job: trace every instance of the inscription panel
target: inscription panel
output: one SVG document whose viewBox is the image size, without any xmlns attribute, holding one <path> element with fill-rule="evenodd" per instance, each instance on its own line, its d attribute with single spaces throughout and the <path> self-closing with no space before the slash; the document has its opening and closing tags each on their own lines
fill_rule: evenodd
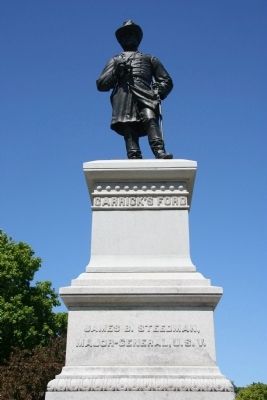
<svg viewBox="0 0 267 400">
<path fill-rule="evenodd" d="M 93 209 L 104 208 L 110 209 L 111 208 L 118 208 L 116 209 L 125 208 L 172 208 L 188 208 L 187 199 L 185 196 L 144 196 L 140 196 L 136 195 L 128 196 L 106 196 L 105 197 L 95 196 L 93 199 Z"/>
<path fill-rule="evenodd" d="M 195 319 L 194 311 L 189 311 L 186 316 L 185 311 L 143 311 L 121 310 L 119 311 L 83 311 L 83 319 L 79 319 L 79 311 L 70 312 L 69 328 L 73 331 L 67 347 L 67 360 L 69 364 L 88 365 L 109 365 L 115 361 L 123 365 L 168 365 L 186 363 L 191 359 L 199 363 L 204 356 L 213 357 L 214 351 L 213 336 L 211 329 L 207 329 L 206 319 L 211 317 L 207 314 L 203 320 Z"/>
<path fill-rule="evenodd" d="M 104 349 L 113 348 L 154 348 L 199 347 L 207 347 L 204 338 L 200 337 L 200 329 L 195 325 L 157 325 L 152 324 L 146 325 L 126 325 L 122 326 L 117 324 L 115 325 L 92 325 L 86 326 L 83 330 L 83 334 L 76 343 L 76 347 L 87 347 Z M 115 333 L 113 332 L 119 333 L 118 338 L 114 339 L 109 338 L 107 333 Z M 153 333 L 165 333 L 161 337 L 153 338 Z M 123 335 L 126 333 L 132 333 L 131 337 L 128 335 Z M 184 335 L 188 333 L 188 337 Z M 195 334 L 193 338 L 191 334 Z M 103 335 L 105 332 L 107 335 Z"/>
<path fill-rule="evenodd" d="M 188 193 L 185 182 L 174 182 L 148 183 L 145 185 L 139 182 L 128 185 L 123 183 L 115 184 L 106 183 L 96 184 L 92 193 L 92 207 L 94 210 L 111 209 L 150 209 L 159 208 L 184 209 L 189 208 L 188 203 Z"/>
</svg>

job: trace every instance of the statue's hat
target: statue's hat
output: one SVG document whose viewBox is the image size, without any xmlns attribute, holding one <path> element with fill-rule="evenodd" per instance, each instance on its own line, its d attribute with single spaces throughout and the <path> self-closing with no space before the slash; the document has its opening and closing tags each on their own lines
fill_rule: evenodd
<svg viewBox="0 0 267 400">
<path fill-rule="evenodd" d="M 139 44 L 140 43 L 142 39 L 143 35 L 143 32 L 140 26 L 136 24 L 131 20 L 126 20 L 128 21 L 123 22 L 123 26 L 116 30 L 115 34 L 117 39 L 120 44 L 122 39 L 126 31 L 130 31 L 134 33 L 138 39 Z"/>
</svg>

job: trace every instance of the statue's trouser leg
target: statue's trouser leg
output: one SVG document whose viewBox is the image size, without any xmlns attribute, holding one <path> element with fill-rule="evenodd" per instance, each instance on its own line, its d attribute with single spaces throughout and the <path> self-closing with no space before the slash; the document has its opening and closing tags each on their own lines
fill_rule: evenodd
<svg viewBox="0 0 267 400">
<path fill-rule="evenodd" d="M 146 131 L 148 135 L 148 138 L 151 149 L 156 158 L 169 159 L 173 158 L 172 154 L 166 152 L 164 142 L 162 137 L 162 133 L 159 127 L 158 122 L 156 118 L 149 118 L 151 119 L 147 119 L 145 123 L 146 127 Z"/>
<path fill-rule="evenodd" d="M 126 146 L 127 154 L 128 158 L 131 159 L 142 159 L 142 156 L 139 144 L 139 137 L 129 130 L 128 132 L 124 134 L 124 138 Z"/>
</svg>

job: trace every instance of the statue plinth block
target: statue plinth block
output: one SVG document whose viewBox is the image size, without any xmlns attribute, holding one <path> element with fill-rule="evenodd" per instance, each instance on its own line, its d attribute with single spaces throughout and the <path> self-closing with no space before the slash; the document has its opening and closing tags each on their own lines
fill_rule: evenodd
<svg viewBox="0 0 267 400">
<path fill-rule="evenodd" d="M 234 400 L 233 385 L 223 376 L 216 363 L 213 312 L 222 294 L 222 288 L 214 286 L 195 269 L 190 256 L 188 215 L 191 203 L 196 167 L 196 162 L 188 160 L 136 160 L 131 161 L 99 161 L 84 163 L 84 169 L 92 206 L 91 260 L 85 272 L 72 281 L 72 285 L 61 289 L 60 294 L 69 310 L 66 363 L 60 375 L 48 384 L 46 400 L 92 399 L 97 400 L 152 399 L 165 400 Z"/>
</svg>

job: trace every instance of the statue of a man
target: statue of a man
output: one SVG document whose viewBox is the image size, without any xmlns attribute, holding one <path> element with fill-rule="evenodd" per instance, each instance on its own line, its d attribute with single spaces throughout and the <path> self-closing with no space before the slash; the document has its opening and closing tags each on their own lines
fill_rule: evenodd
<svg viewBox="0 0 267 400">
<path fill-rule="evenodd" d="M 124 51 L 121 54 L 113 57 L 106 65 L 97 82 L 97 88 L 101 91 L 108 91 L 112 89 L 111 102 L 113 111 L 112 114 L 111 129 L 123 136 L 125 140 L 128 159 L 141 159 L 142 155 L 139 145 L 139 137 L 147 135 L 151 149 L 156 158 L 161 159 L 169 159 L 174 158 L 172 154 L 166 152 L 161 130 L 159 125 L 160 111 L 160 101 L 164 99 L 172 89 L 173 85 L 172 80 L 168 73 L 159 60 L 155 57 L 148 54 L 144 54 L 138 51 L 138 47 L 142 39 L 143 33 L 141 27 L 136 24 L 132 21 L 128 19 L 115 33 L 117 39 Z"/>
</svg>

